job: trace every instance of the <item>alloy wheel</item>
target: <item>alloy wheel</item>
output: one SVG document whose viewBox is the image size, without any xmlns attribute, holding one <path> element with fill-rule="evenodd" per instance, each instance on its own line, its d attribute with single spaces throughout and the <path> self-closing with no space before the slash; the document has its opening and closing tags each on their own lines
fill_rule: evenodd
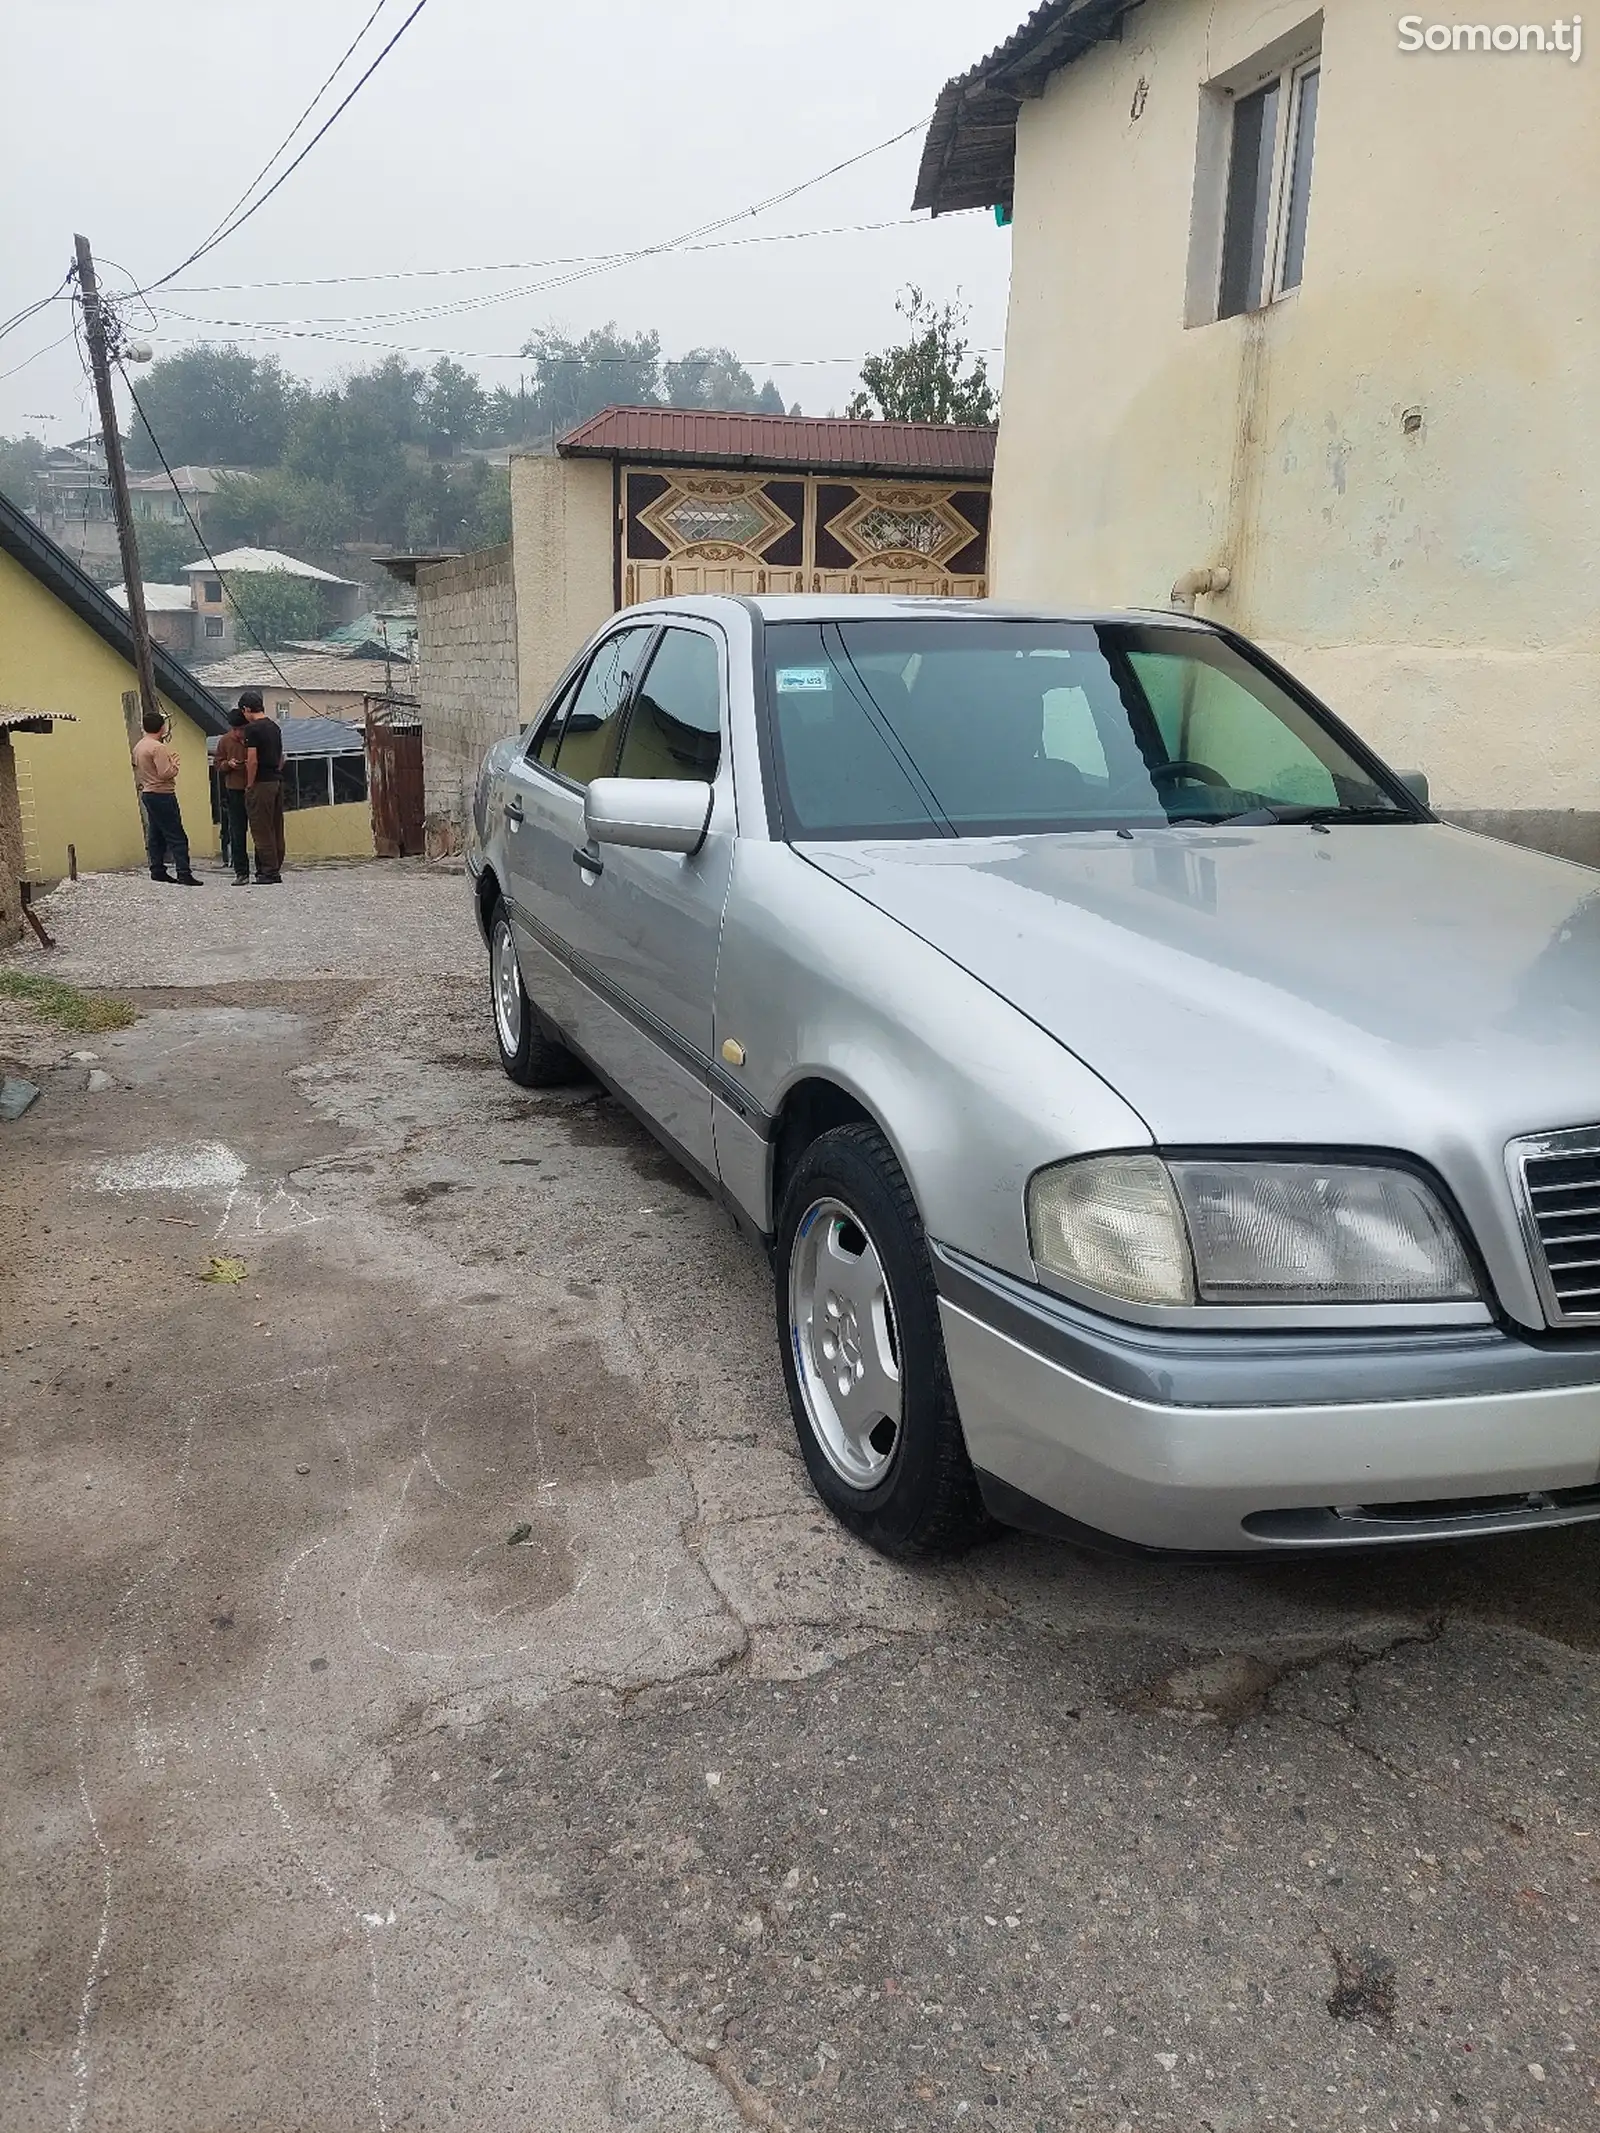
<svg viewBox="0 0 1600 2133">
<path fill-rule="evenodd" d="M 789 1329 L 801 1394 L 812 1431 L 831 1466 L 849 1486 L 868 1491 L 883 1481 L 892 1461 L 903 1421 L 900 1346 L 893 1299 L 878 1250 L 858 1217 L 840 1200 L 824 1197 L 808 1208 L 797 1229 L 790 1259 Z"/>
</svg>

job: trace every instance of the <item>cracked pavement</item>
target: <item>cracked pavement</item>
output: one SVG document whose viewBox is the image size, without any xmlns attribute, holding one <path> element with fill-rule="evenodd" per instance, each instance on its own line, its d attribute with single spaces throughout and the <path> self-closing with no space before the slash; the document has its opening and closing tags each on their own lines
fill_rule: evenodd
<svg viewBox="0 0 1600 2133">
<path fill-rule="evenodd" d="M 833 1527 L 806 1487 L 783 1400 L 762 1257 L 627 1117 L 590 1088 L 530 1096 L 498 1074 L 464 882 L 412 868 L 295 874 L 263 948 L 246 898 L 195 916 L 137 880 L 106 876 L 50 903 L 55 975 L 136 990 L 138 1024 L 100 1039 L 0 1031 L 45 1095 L 0 1141 L 5 1879 L 0 2123 L 21 2129 L 343 2128 L 920 2129 L 1591 2128 L 1596 2122 L 1598 1533 L 1581 1529 L 1431 1554 L 1234 1567 L 1128 1563 L 1016 1536 L 932 1569 L 884 1563 Z M 385 879 L 398 877 L 410 948 L 381 923 Z M 214 1258 L 244 1262 L 243 1282 L 201 1280 Z M 91 1094 L 85 1047 L 113 1084 Z"/>
</svg>

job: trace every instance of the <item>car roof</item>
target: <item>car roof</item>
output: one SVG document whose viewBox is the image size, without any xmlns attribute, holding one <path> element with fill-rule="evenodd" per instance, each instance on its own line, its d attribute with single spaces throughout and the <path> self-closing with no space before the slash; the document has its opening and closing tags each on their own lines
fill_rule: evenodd
<svg viewBox="0 0 1600 2133">
<path fill-rule="evenodd" d="M 1211 626 L 1202 619 L 1164 609 L 1126 609 L 1032 605 L 973 599 L 854 594 L 773 594 L 749 596 L 726 594 L 697 594 L 657 599 L 622 610 L 618 617 L 675 614 L 715 619 L 732 611 L 753 612 L 768 622 L 908 619 L 957 621 L 963 619 L 1083 623 L 1148 622 L 1153 619 L 1180 627 L 1207 630 Z"/>
</svg>

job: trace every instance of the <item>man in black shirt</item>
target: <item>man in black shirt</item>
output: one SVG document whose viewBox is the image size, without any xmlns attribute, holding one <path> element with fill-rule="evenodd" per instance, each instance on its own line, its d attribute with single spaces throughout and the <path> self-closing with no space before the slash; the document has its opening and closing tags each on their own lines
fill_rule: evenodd
<svg viewBox="0 0 1600 2133">
<path fill-rule="evenodd" d="M 256 884 L 279 884 L 284 853 L 284 814 L 282 788 L 283 739 L 279 726 L 266 715 L 260 691 L 252 689 L 242 692 L 238 704 L 246 719 L 245 804 L 255 852 Z"/>
</svg>

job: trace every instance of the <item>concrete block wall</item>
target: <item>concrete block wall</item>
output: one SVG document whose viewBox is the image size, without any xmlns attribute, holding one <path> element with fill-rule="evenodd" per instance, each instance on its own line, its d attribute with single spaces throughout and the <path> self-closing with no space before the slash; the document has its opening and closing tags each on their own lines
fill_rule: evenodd
<svg viewBox="0 0 1600 2133">
<path fill-rule="evenodd" d="M 463 848 L 477 775 L 487 748 L 520 726 L 515 592 L 510 544 L 418 568 L 417 692 L 420 698 L 423 729 L 427 851 L 430 857 L 446 856 Z"/>
</svg>

